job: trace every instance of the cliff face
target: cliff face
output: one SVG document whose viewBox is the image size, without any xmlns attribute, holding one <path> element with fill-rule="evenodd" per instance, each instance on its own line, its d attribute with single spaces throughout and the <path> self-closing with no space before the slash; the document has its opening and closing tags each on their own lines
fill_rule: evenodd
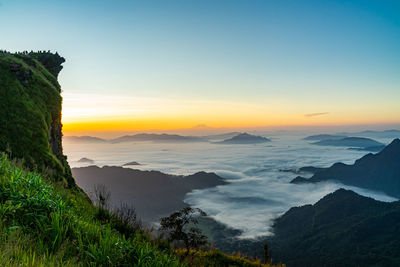
<svg viewBox="0 0 400 267">
<path fill-rule="evenodd" d="M 75 183 L 72 177 L 70 169 L 62 150 L 62 134 L 61 113 L 62 99 L 60 94 L 61 90 L 57 77 L 62 68 L 61 64 L 66 61 L 60 55 L 47 52 L 43 52 L 24 54 L 19 53 L 15 54 L 0 52 L 0 150 L 9 154 L 14 158 L 22 159 L 25 166 L 31 169 L 46 172 L 57 181 L 63 181 L 68 187 L 74 187 Z"/>
</svg>

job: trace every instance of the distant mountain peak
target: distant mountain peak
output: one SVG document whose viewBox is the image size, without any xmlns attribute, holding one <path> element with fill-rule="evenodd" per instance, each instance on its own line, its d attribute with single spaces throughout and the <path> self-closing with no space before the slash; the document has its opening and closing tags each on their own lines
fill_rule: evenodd
<svg viewBox="0 0 400 267">
<path fill-rule="evenodd" d="M 398 138 L 395 139 L 382 150 L 381 153 L 385 153 L 385 151 L 391 150 L 395 150 L 400 151 L 400 139 Z"/>
<path fill-rule="evenodd" d="M 242 133 L 241 133 L 236 136 L 237 137 L 251 137 L 255 135 L 252 135 L 246 132 Z"/>
<path fill-rule="evenodd" d="M 354 201 L 354 198 L 366 199 L 370 199 L 369 198 L 362 196 L 354 192 L 354 191 L 341 188 L 337 190 L 329 194 L 328 194 L 318 201 L 315 205 L 317 206 L 322 204 L 323 203 L 327 203 L 332 201 L 336 202 L 340 199 L 346 201 L 346 200 L 353 201 Z"/>
<path fill-rule="evenodd" d="M 260 136 L 248 134 L 249 133 L 244 132 L 234 136 L 221 142 L 217 142 L 220 144 L 253 144 L 269 142 L 271 141 L 270 139 Z"/>
</svg>

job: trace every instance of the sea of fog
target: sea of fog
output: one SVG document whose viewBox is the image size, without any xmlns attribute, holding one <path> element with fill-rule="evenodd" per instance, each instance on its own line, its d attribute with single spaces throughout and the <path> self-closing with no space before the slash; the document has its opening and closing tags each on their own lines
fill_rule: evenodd
<svg viewBox="0 0 400 267">
<path fill-rule="evenodd" d="M 205 211 L 216 220 L 236 229 L 243 230 L 242 238 L 253 238 L 259 236 L 271 234 L 271 228 L 272 220 L 285 212 L 291 207 L 315 203 L 325 195 L 334 191 L 339 188 L 351 189 L 360 194 L 384 201 L 391 201 L 396 200 L 379 192 L 374 192 L 333 182 L 328 182 L 313 184 L 296 185 L 288 183 L 298 175 L 293 173 L 279 171 L 285 169 L 294 169 L 305 166 L 327 167 L 336 162 L 353 163 L 368 152 L 362 151 L 356 151 L 341 147 L 327 147 L 312 145 L 302 139 L 306 135 L 286 132 L 262 134 L 272 139 L 270 143 L 251 145 L 227 145 L 207 143 L 181 143 L 177 144 L 142 142 L 107 144 L 84 144 L 65 141 L 63 145 L 71 167 L 81 167 L 89 164 L 78 163 L 78 160 L 84 157 L 94 160 L 96 165 L 120 166 L 128 162 L 135 161 L 143 165 L 133 167 L 142 170 L 157 170 L 168 174 L 186 175 L 201 171 L 213 172 L 228 180 L 229 184 L 204 190 L 195 190 L 186 196 L 185 202 L 193 206 L 198 207 Z M 390 141 L 376 139 L 385 143 Z"/>
</svg>

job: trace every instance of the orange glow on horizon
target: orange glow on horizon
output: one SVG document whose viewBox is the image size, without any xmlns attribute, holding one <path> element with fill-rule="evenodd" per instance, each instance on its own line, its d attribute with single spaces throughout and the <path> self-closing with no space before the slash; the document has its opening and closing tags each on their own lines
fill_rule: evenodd
<svg viewBox="0 0 400 267">
<path fill-rule="evenodd" d="M 196 129 L 196 124 L 189 120 L 168 120 L 144 119 L 140 120 L 124 119 L 116 119 L 114 120 L 102 120 L 84 121 L 64 123 L 63 126 L 63 131 L 68 132 L 98 132 L 139 131 L 162 130 Z M 303 121 L 273 120 L 267 123 L 248 120 L 246 121 L 228 121 L 224 123 L 218 123 L 210 122 L 205 124 L 204 128 L 222 128 L 231 129 L 257 128 L 303 126 L 336 126 L 340 125 L 344 126 L 348 125 L 381 124 L 396 124 L 400 122 L 396 121 L 366 121 L 354 120 L 323 122 L 319 121 L 312 122 L 308 121 L 308 122 Z"/>
<path fill-rule="evenodd" d="M 380 103 L 375 107 L 368 106 L 353 106 L 346 109 L 335 105 L 322 109 L 322 106 L 309 107 L 309 105 L 300 106 L 295 101 L 294 103 L 280 99 L 271 99 L 267 102 L 244 102 L 172 99 L 107 96 L 101 95 L 77 95 L 69 94 L 63 96 L 64 100 L 63 107 L 63 131 L 68 132 L 101 132 L 167 130 L 192 129 L 198 124 L 206 125 L 206 128 L 239 128 L 243 129 L 247 128 L 289 126 L 324 126 L 347 125 L 378 124 L 395 124 L 400 123 L 400 115 L 397 105 L 387 105 L 385 110 Z"/>
</svg>

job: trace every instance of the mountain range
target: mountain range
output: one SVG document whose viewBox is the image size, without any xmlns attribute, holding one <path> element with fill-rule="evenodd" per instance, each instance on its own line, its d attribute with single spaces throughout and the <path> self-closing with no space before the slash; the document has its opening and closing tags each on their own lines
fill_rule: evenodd
<svg viewBox="0 0 400 267">
<path fill-rule="evenodd" d="M 343 163 L 334 163 L 331 167 L 318 170 L 311 178 L 307 179 L 299 176 L 290 182 L 295 183 L 312 183 L 330 180 L 336 180 L 344 184 L 383 192 L 393 197 L 400 198 L 400 139 L 394 139 L 391 143 L 384 148 L 381 152 L 374 154 L 370 153 L 357 160 L 351 166 Z"/>
<path fill-rule="evenodd" d="M 145 142 L 168 143 L 179 143 L 202 142 L 224 143 L 227 144 L 229 143 L 234 144 L 243 144 L 260 143 L 267 142 L 271 141 L 267 138 L 259 136 L 251 135 L 247 133 L 231 132 L 226 133 L 212 135 L 198 136 L 186 136 L 174 134 L 155 134 L 143 133 L 132 135 L 127 135 L 112 139 L 104 139 L 96 137 L 88 136 L 65 136 L 63 140 L 68 142 L 91 143 L 112 143 L 135 142 Z"/>
</svg>

